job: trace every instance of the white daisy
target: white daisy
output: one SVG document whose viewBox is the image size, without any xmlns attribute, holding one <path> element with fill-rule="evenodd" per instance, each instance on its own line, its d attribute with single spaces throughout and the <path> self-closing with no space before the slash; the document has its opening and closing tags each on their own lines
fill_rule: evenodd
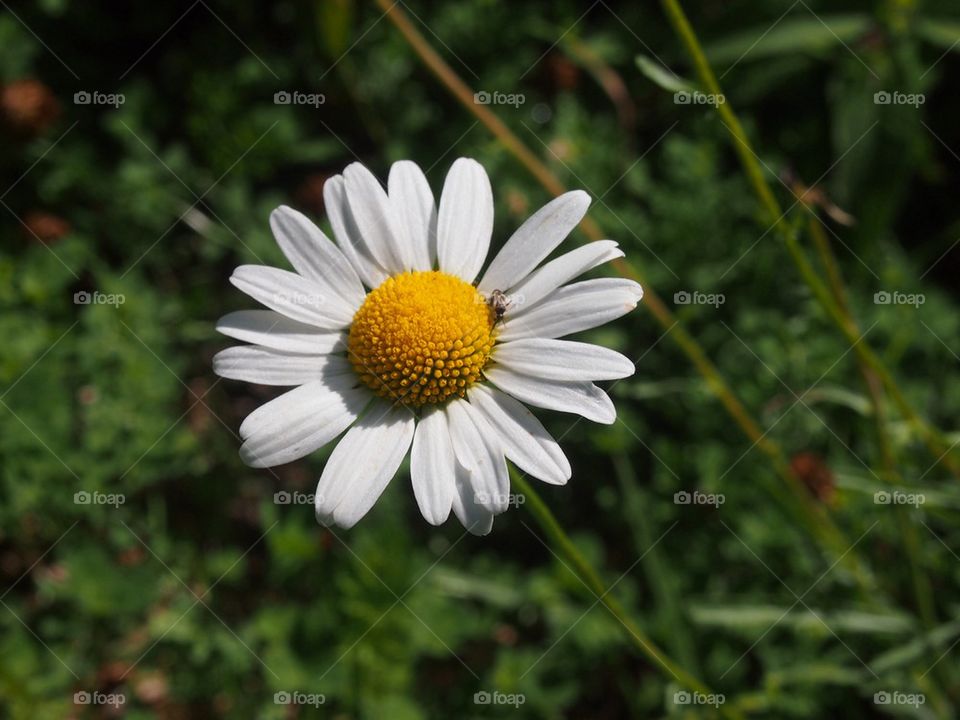
<svg viewBox="0 0 960 720">
<path fill-rule="evenodd" d="M 351 527 L 371 509 L 409 452 L 413 491 L 424 518 L 435 526 L 446 521 L 451 509 L 470 532 L 486 535 L 509 501 L 507 461 L 547 483 L 562 485 L 571 477 L 571 466 L 557 443 L 523 404 L 577 414 L 602 424 L 615 422 L 615 406 L 594 381 L 627 377 L 635 371 L 630 359 L 597 345 L 556 339 L 609 322 L 633 309 L 643 295 L 639 284 L 626 279 L 598 279 L 566 284 L 588 270 L 623 254 L 612 240 L 596 241 L 541 264 L 583 218 L 591 199 L 582 191 L 569 192 L 548 203 L 519 227 L 481 275 L 490 244 L 494 215 L 491 187 L 483 167 L 472 159 L 460 158 L 451 167 L 437 208 L 426 178 L 415 162 L 401 161 L 392 165 L 386 191 L 370 171 L 357 162 L 326 182 L 323 193 L 335 243 L 300 212 L 281 206 L 269 218 L 274 236 L 296 272 L 249 264 L 236 269 L 230 282 L 269 309 L 233 312 L 219 320 L 218 331 L 249 344 L 229 348 L 214 356 L 214 371 L 223 377 L 267 385 L 295 387 L 252 412 L 240 426 L 242 460 L 254 467 L 271 467 L 301 458 L 345 433 L 332 452 L 316 488 L 315 509 L 320 523 Z"/>
</svg>

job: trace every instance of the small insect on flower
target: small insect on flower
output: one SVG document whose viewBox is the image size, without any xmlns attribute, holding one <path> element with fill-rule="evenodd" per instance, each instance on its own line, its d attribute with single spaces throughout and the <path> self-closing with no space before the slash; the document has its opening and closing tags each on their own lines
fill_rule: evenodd
<svg viewBox="0 0 960 720">
<path fill-rule="evenodd" d="M 494 311 L 494 326 L 498 323 L 502 322 L 504 315 L 511 305 L 511 301 L 505 293 L 499 289 L 494 289 L 491 292 L 487 301 L 488 306 Z"/>
<path fill-rule="evenodd" d="M 240 426 L 241 458 L 252 467 L 271 467 L 296 460 L 336 440 L 315 490 L 315 515 L 322 524 L 350 528 L 369 511 L 409 455 L 412 490 L 424 519 L 437 526 L 452 513 L 474 534 L 488 534 L 495 516 L 512 505 L 507 459 L 526 474 L 559 486 L 571 478 L 572 468 L 559 445 L 525 405 L 576 414 L 606 425 L 617 419 L 613 402 L 595 382 L 629 377 L 636 370 L 630 359 L 605 347 L 560 338 L 602 325 L 631 311 L 643 296 L 639 284 L 619 277 L 570 282 L 584 273 L 623 254 L 612 240 L 598 240 L 544 262 L 585 215 L 591 198 L 578 190 L 559 195 L 525 221 L 487 263 L 493 229 L 493 192 L 482 165 L 461 157 L 451 167 L 437 203 L 421 168 L 405 160 L 392 165 L 386 188 L 359 162 L 325 181 L 322 193 L 334 240 L 298 211 L 281 206 L 269 218 L 273 233 L 295 272 L 250 264 L 236 269 L 230 282 L 269 309 L 237 311 L 219 320 L 218 331 L 248 344 L 224 349 L 213 358 L 214 372 L 225 378 L 293 388 L 253 411 Z"/>
</svg>

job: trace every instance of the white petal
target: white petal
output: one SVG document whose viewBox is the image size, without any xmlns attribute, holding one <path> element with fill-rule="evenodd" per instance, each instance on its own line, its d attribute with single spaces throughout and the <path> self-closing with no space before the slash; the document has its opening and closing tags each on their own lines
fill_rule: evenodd
<svg viewBox="0 0 960 720">
<path fill-rule="evenodd" d="M 489 180 L 483 167 L 473 159 L 461 158 L 454 162 L 446 178 L 440 202 L 438 217 L 438 257 L 440 270 L 458 276 L 467 282 L 472 282 L 479 272 L 488 252 L 493 225 L 493 197 Z"/>
<path fill-rule="evenodd" d="M 216 374 L 225 378 L 266 385 L 285 386 L 294 386 L 353 371 L 350 363 L 343 357 L 327 355 L 310 355 L 291 353 L 258 346 L 232 346 L 218 353 L 213 357 L 213 369 Z"/>
<path fill-rule="evenodd" d="M 388 182 L 388 195 L 401 222 L 405 225 L 413 253 L 413 269 L 425 271 L 432 269 L 436 258 L 436 241 L 437 211 L 434 197 L 424 173 L 416 163 L 409 161 L 397 161 L 391 167 Z"/>
<path fill-rule="evenodd" d="M 359 163 L 352 163 L 343 172 L 348 202 L 359 230 L 372 256 L 386 269 L 393 274 L 413 269 L 413 247 L 406 230 L 381 184 L 369 170 Z"/>
<path fill-rule="evenodd" d="M 478 289 L 485 294 L 495 289 L 506 290 L 522 280 L 563 241 L 584 216 L 590 204 L 590 196 L 585 192 L 577 190 L 565 193 L 548 203 L 526 220 L 508 240 L 493 260 L 478 285 Z"/>
<path fill-rule="evenodd" d="M 616 413 L 613 403 L 603 391 L 592 383 L 584 382 L 568 382 L 544 380 L 520 374 L 503 367 L 493 367 L 483 371 L 487 378 L 503 391 L 528 404 L 548 409 L 577 414 L 595 422 L 612 425 L 616 418 Z"/>
<path fill-rule="evenodd" d="M 474 535 L 482 536 L 488 534 L 492 529 L 494 514 L 476 502 L 476 494 L 471 484 L 469 471 L 464 468 L 459 462 L 455 462 L 455 492 L 452 503 L 453 512 L 467 531 Z"/>
<path fill-rule="evenodd" d="M 262 304 L 294 320 L 325 329 L 340 329 L 349 325 L 356 309 L 349 306 L 344 302 L 330 297 L 315 283 L 295 273 L 266 266 L 244 265 L 235 269 L 230 282 Z"/>
<path fill-rule="evenodd" d="M 634 309 L 642 296 L 642 290 L 638 284 L 630 280 L 615 278 L 603 278 L 584 281 L 561 287 L 537 305 L 529 309 L 521 308 L 517 314 L 510 317 L 504 323 L 498 339 L 503 342 L 528 337 L 553 338 L 560 337 L 601 325 L 619 317 Z"/>
<path fill-rule="evenodd" d="M 588 381 L 619 379 L 634 375 L 635 367 L 630 359 L 615 351 L 594 344 L 562 340 L 539 338 L 527 338 L 496 344 L 492 358 L 495 362 L 519 373 L 549 380 Z"/>
<path fill-rule="evenodd" d="M 216 326 L 217 331 L 229 337 L 243 341 L 288 352 L 318 355 L 344 349 L 346 336 L 343 332 L 326 332 L 316 327 L 295 321 L 271 310 L 244 310 L 234 312 L 220 318 Z"/>
<path fill-rule="evenodd" d="M 528 409 L 515 399 L 487 385 L 476 384 L 468 392 L 469 401 L 484 417 L 490 426 L 498 435 L 506 456 L 524 471 L 548 483 L 562 485 L 571 477 L 572 472 L 570 464 L 558 444 L 540 422 Z"/>
<path fill-rule="evenodd" d="M 473 501 L 494 513 L 500 513 L 506 510 L 509 500 L 509 480 L 504 456 L 494 433 L 485 420 L 466 400 L 456 399 L 445 406 L 453 448 L 458 462 L 469 472 L 470 484 L 475 494 Z"/>
<path fill-rule="evenodd" d="M 329 294 L 339 298 L 355 309 L 362 304 L 365 294 L 359 278 L 353 266 L 336 246 L 317 226 L 301 213 L 282 205 L 271 213 L 270 224 L 277 242 L 298 273 L 327 289 Z"/>
<path fill-rule="evenodd" d="M 343 437 L 332 452 L 318 483 L 315 498 L 315 509 L 318 520 L 325 525 L 334 524 L 349 529 L 369 511 L 395 474 L 408 450 L 414 435 L 415 418 L 408 408 L 376 400 L 369 410 Z"/>
<path fill-rule="evenodd" d="M 386 270 L 374 259 L 366 245 L 354 218 L 347 199 L 344 179 L 340 174 L 328 179 L 324 185 L 324 204 L 338 246 L 353 266 L 364 284 L 371 289 L 380 285 L 388 276 Z"/>
<path fill-rule="evenodd" d="M 570 280 L 601 264 L 625 255 L 617 247 L 617 243 L 611 240 L 601 240 L 588 243 L 547 263 L 532 273 L 519 284 L 512 288 L 509 293 L 514 300 L 517 310 L 531 307 Z"/>
<path fill-rule="evenodd" d="M 417 426 L 411 450 L 410 472 L 415 497 L 424 518 L 433 525 L 441 525 L 449 516 L 455 492 L 455 461 L 445 413 L 438 407 L 429 407 L 424 412 Z"/>
<path fill-rule="evenodd" d="M 370 398 L 369 389 L 354 387 L 355 379 L 348 374 L 306 384 L 289 391 L 253 411 L 241 424 L 239 432 L 245 442 L 240 450 L 241 458 L 251 467 L 270 467 L 290 462 L 306 455 L 321 447 L 334 438 L 354 421 Z"/>
</svg>

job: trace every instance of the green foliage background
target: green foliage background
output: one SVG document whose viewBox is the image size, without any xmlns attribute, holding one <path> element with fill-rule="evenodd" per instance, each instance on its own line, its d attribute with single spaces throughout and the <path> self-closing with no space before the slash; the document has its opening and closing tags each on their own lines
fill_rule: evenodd
<svg viewBox="0 0 960 720">
<path fill-rule="evenodd" d="M 521 508 L 500 517 L 488 538 L 465 536 L 454 520 L 434 529 L 419 517 L 404 468 L 370 514 L 351 532 L 323 530 L 307 505 L 276 505 L 277 490 L 311 492 L 328 451 L 270 472 L 249 469 L 239 461 L 236 428 L 273 391 L 215 378 L 209 358 L 229 343 L 212 330 L 218 316 L 251 304 L 226 282 L 235 265 L 253 262 L 286 266 L 266 223 L 274 206 L 292 203 L 324 224 L 316 186 L 358 158 L 383 178 L 391 161 L 410 157 L 425 167 L 436 192 L 454 157 L 475 156 L 491 175 L 497 207 L 495 242 L 501 242 L 550 195 L 428 72 L 376 4 L 346 0 L 138 5 L 119 11 L 61 0 L 9 6 L 0 16 L 0 83 L 32 78 L 49 87 L 61 111 L 41 129 L 4 128 L 0 150 L 0 718 L 128 717 L 133 718 L 701 717 L 712 710 L 672 702 L 679 685 L 636 651 L 622 627 L 545 543 L 535 521 Z M 931 624 L 921 622 L 899 516 L 872 498 L 884 485 L 870 403 L 849 345 L 824 315 L 763 218 L 732 151 L 728 131 L 709 107 L 675 104 L 670 84 L 695 76 L 657 4 L 474 1 L 403 3 L 425 37 L 473 89 L 524 94 L 523 105 L 490 107 L 570 187 L 586 188 L 595 199 L 591 214 L 667 301 L 681 290 L 724 294 L 723 305 L 670 305 L 787 456 L 813 452 L 829 470 L 829 511 L 873 573 L 879 591 L 867 595 L 797 519 L 768 460 L 743 437 L 666 331 L 643 309 L 587 336 L 637 359 L 638 374 L 611 387 L 620 418 L 611 428 L 538 412 L 572 458 L 573 480 L 541 494 L 620 599 L 662 648 L 750 717 L 952 717 L 960 697 L 958 485 L 894 411 L 886 419 L 907 491 L 924 493 L 926 504 L 901 516 L 915 529 L 934 610 Z M 776 178 L 788 171 L 857 219 L 849 228 L 823 216 L 857 318 L 915 406 L 954 442 L 957 409 L 960 129 L 960 19 L 952 2 L 738 2 L 688 7 L 731 104 L 741 115 L 791 223 L 802 227 L 810 215 Z M 70 230 L 42 242 L 24 219 L 37 211 L 65 219 Z M 74 691 L 124 692 L 121 711 L 73 704 Z M 719 509 L 674 504 L 674 492 L 697 489 L 726 496 Z M 323 693 L 322 709 L 274 704 L 275 691 Z M 273 104 L 277 90 L 324 93 L 320 108 Z M 73 104 L 74 92 L 123 92 L 120 108 Z M 924 693 L 921 707 L 876 705 L 874 692 Z M 521 707 L 476 705 L 475 691 L 524 694 Z M 925 94 L 920 107 L 874 104 L 875 91 Z M 78 491 L 124 494 L 118 508 L 75 504 Z M 920 307 L 874 304 L 882 290 L 924 294 Z M 80 290 L 123 294 L 120 306 L 73 304 Z"/>
</svg>

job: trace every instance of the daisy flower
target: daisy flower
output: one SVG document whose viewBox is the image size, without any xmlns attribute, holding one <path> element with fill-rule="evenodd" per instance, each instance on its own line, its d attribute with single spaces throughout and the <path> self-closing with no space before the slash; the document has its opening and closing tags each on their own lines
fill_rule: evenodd
<svg viewBox="0 0 960 720">
<path fill-rule="evenodd" d="M 258 384 L 294 387 L 251 413 L 240 426 L 242 460 L 254 467 L 271 467 L 301 458 L 343 435 L 329 457 L 315 491 L 315 512 L 320 523 L 350 528 L 371 509 L 409 452 L 413 493 L 424 519 L 438 526 L 452 511 L 472 534 L 486 534 L 510 500 L 506 458 L 527 474 L 560 486 L 571 477 L 571 466 L 556 441 L 524 405 L 577 414 L 596 422 L 611 424 L 616 418 L 613 402 L 593 381 L 625 378 L 635 371 L 630 359 L 597 345 L 557 339 L 610 321 L 632 310 L 643 295 L 639 284 L 622 278 L 568 282 L 604 262 L 623 255 L 613 240 L 596 241 L 543 263 L 583 217 L 591 200 L 585 192 L 573 190 L 551 201 L 520 226 L 481 274 L 491 242 L 494 210 L 490 182 L 481 164 L 462 157 L 451 166 L 437 207 L 424 173 L 410 160 L 392 164 L 386 190 L 366 167 L 356 162 L 325 183 L 324 199 L 335 242 L 298 211 L 282 206 L 270 215 L 271 231 L 296 272 L 249 264 L 236 268 L 230 282 L 267 308 L 229 313 L 216 324 L 221 333 L 247 343 L 218 352 L 212 364 L 219 376 Z"/>
</svg>

